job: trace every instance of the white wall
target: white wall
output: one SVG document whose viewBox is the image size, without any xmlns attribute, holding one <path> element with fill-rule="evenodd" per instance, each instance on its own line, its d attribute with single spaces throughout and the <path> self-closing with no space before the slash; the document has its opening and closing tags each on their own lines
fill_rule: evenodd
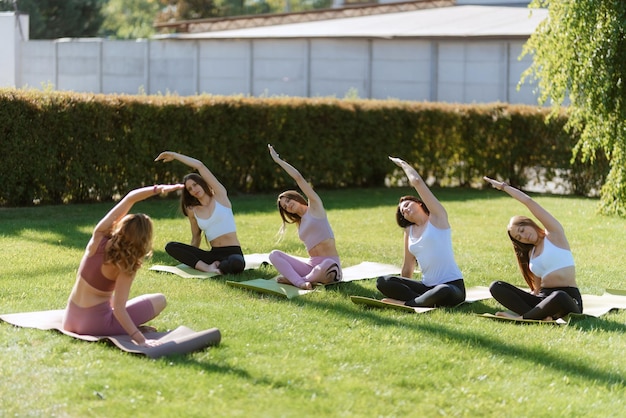
<svg viewBox="0 0 626 418">
<path fill-rule="evenodd" d="M 28 40 L 29 28 L 29 19 L 28 15 L 20 15 L 19 20 L 15 13 L 11 12 L 0 12 L 0 87 L 15 87 L 20 84 L 18 79 L 20 71 L 20 60 L 19 56 L 21 43 Z"/>
<path fill-rule="evenodd" d="M 281 95 L 306 97 L 333 96 L 340 98 L 355 92 L 362 98 L 471 103 L 500 102 L 536 104 L 531 86 L 525 85 L 517 92 L 517 84 L 523 71 L 530 65 L 530 57 L 518 62 L 523 40 L 492 40 L 354 39 L 301 39 L 105 41 L 97 39 L 77 40 L 33 41 L 22 43 L 20 81 L 19 86 L 39 87 L 50 83 L 58 89 L 86 92 L 135 94 L 139 93 L 192 95 L 202 93 L 223 95 L 277 96 Z"/>
</svg>

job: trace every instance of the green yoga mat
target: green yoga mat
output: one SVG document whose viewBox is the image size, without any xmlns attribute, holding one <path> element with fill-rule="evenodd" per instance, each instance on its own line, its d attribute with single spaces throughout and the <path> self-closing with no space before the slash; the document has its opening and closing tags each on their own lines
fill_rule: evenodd
<svg viewBox="0 0 626 418">
<path fill-rule="evenodd" d="M 626 309 L 626 290 L 610 289 L 606 289 L 602 295 L 596 295 L 582 294 L 583 310 L 583 314 L 570 314 L 564 318 L 560 318 L 554 321 L 529 320 L 524 319 L 500 317 L 489 313 L 480 314 L 480 316 L 492 319 L 507 321 L 511 322 L 528 323 L 554 324 L 563 325 L 567 324 L 569 320 L 575 318 L 594 317 L 598 318 L 612 311 L 622 309 Z"/>
<path fill-rule="evenodd" d="M 481 314 L 478 314 L 479 316 L 495 320 L 524 324 L 533 324 L 556 325 L 566 325 L 567 321 L 561 318 L 556 320 L 548 321 L 527 319 L 511 318 L 499 316 L 489 313 L 485 313 Z M 514 314 L 513 312 L 507 311 L 512 314 Z"/>
<path fill-rule="evenodd" d="M 180 277 L 187 278 L 194 278 L 205 279 L 221 275 L 218 273 L 200 271 L 184 264 L 179 264 L 175 266 L 163 265 L 155 265 L 149 268 L 149 270 L 174 274 Z M 248 254 L 244 256 L 246 264 L 245 269 L 248 270 L 258 268 L 264 265 L 269 265 L 269 254 Z"/>
<path fill-rule="evenodd" d="M 352 302 L 358 305 L 364 305 L 373 307 L 398 310 L 411 313 L 422 313 L 430 311 L 437 308 L 423 307 L 412 307 L 395 303 L 389 302 L 383 300 L 359 296 L 349 296 Z"/>
<path fill-rule="evenodd" d="M 309 290 L 300 289 L 292 285 L 278 283 L 275 278 L 271 279 L 257 279 L 240 282 L 230 281 L 226 281 L 227 285 L 252 291 L 284 297 L 290 299 L 315 291 L 315 289 Z"/>
<path fill-rule="evenodd" d="M 144 355 L 151 358 L 156 358 L 176 354 L 185 354 L 219 344 L 221 337 L 220 332 L 216 327 L 198 332 L 184 326 L 180 326 L 173 330 L 166 332 L 144 332 L 146 338 L 158 340 L 162 343 L 155 347 L 142 347 L 134 344 L 129 335 L 101 336 L 76 334 L 62 329 L 62 320 L 65 310 L 49 310 L 45 311 L 5 314 L 0 316 L 1 320 L 18 327 L 33 328 L 43 330 L 56 330 L 66 335 L 80 340 L 92 342 L 103 341 L 110 343 L 121 350 L 130 353 Z"/>
<path fill-rule="evenodd" d="M 412 307 L 400 304 L 401 302 L 396 303 L 384 300 L 359 296 L 350 296 L 351 301 L 356 304 L 382 308 L 394 309 L 412 313 L 422 313 L 430 311 L 437 308 L 425 307 Z M 477 301 L 492 298 L 488 288 L 489 287 L 480 286 L 476 286 L 471 288 L 466 289 L 466 300 L 462 303 L 472 303 Z"/>
</svg>

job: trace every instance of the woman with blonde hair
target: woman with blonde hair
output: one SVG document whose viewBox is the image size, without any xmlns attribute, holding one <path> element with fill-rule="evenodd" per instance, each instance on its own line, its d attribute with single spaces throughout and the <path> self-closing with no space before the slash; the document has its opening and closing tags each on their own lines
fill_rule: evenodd
<svg viewBox="0 0 626 418">
<path fill-rule="evenodd" d="M 279 233 L 283 234 L 287 223 L 297 224 L 299 237 L 304 244 L 309 255 L 309 259 L 305 261 L 278 250 L 273 250 L 269 256 L 270 261 L 282 276 L 278 278 L 278 282 L 290 284 L 303 289 L 311 289 L 316 284 L 326 284 L 340 281 L 342 277 L 341 265 L 335 242 L 334 235 L 321 199 L 297 169 L 280 158 L 272 146 L 268 145 L 269 152 L 273 160 L 294 179 L 307 198 L 294 190 L 285 191 L 278 196 L 277 205 L 283 223 Z"/>
<path fill-rule="evenodd" d="M 557 219 L 525 193 L 503 182 L 484 177 L 493 187 L 506 193 L 527 207 L 534 216 L 543 224 L 543 228 L 530 218 L 525 216 L 513 216 L 507 227 L 508 235 L 512 243 L 522 275 L 530 289 L 530 293 L 503 281 L 496 281 L 490 285 L 490 292 L 495 299 L 509 310 L 514 311 L 515 315 L 505 312 L 497 312 L 498 316 L 526 319 L 551 320 L 563 317 L 570 313 L 582 313 L 583 306 L 582 297 L 576 283 L 575 264 L 563 226 Z"/>
<path fill-rule="evenodd" d="M 149 197 L 181 189 L 183 185 L 157 185 L 132 190 L 102 218 L 95 227 L 79 267 L 76 281 L 68 301 L 63 321 L 63 329 L 80 334 L 97 335 L 116 335 L 127 333 L 138 346 L 155 346 L 157 341 L 146 339 L 139 326 L 159 315 L 166 305 L 165 295 L 159 294 L 149 294 L 129 299 L 130 289 L 135 277 L 145 258 L 152 253 L 153 224 L 151 220 L 146 214 L 127 214 L 134 204 Z"/>
</svg>

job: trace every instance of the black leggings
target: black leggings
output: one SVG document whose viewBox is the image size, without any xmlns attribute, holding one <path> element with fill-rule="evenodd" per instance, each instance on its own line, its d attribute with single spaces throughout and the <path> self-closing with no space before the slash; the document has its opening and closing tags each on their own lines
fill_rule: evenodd
<svg viewBox="0 0 626 418">
<path fill-rule="evenodd" d="M 423 282 L 398 276 L 382 276 L 377 279 L 376 286 L 380 292 L 387 297 L 399 300 L 404 301 L 406 306 L 419 307 L 455 306 L 465 301 L 466 293 L 463 278 L 434 286 L 425 286 Z"/>
<path fill-rule="evenodd" d="M 243 272 L 245 268 L 245 260 L 240 246 L 213 247 L 209 252 L 187 244 L 176 242 L 170 242 L 166 244 L 165 249 L 168 254 L 180 262 L 194 268 L 199 260 L 209 264 L 219 260 L 219 269 L 222 274 L 237 274 Z"/>
<path fill-rule="evenodd" d="M 555 319 L 563 317 L 570 313 L 582 313 L 583 307 L 582 298 L 579 289 L 575 287 L 541 288 L 539 295 L 534 295 L 524 290 L 503 281 L 496 281 L 491 284 L 489 289 L 492 295 L 497 301 L 508 309 L 520 315 L 525 319 L 529 319 L 542 320 L 548 317 Z"/>
</svg>

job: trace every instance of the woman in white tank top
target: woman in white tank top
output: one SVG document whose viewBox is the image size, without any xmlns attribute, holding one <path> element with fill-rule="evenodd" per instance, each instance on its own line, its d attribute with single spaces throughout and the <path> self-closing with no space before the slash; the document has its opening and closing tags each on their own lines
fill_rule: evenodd
<svg viewBox="0 0 626 418">
<path fill-rule="evenodd" d="M 452 247 L 451 230 L 446 210 L 414 168 L 401 159 L 390 157 L 390 160 L 403 169 L 409 181 L 420 197 L 406 196 L 401 198 L 396 211 L 397 224 L 404 229 L 404 260 L 400 277 L 392 275 L 379 277 L 377 281 L 377 289 L 386 296 L 385 301 L 415 307 L 455 306 L 463 302 L 466 295 L 464 282 L 462 274 L 456 263 Z M 412 279 L 417 262 L 420 266 L 422 274 L 421 280 Z"/>
<path fill-rule="evenodd" d="M 515 216 L 511 218 L 507 228 L 508 235 L 513 245 L 522 275 L 530 288 L 529 292 L 502 281 L 496 281 L 490 285 L 490 292 L 497 301 L 514 313 L 497 311 L 496 315 L 507 317 L 540 320 L 551 320 L 563 317 L 570 313 L 582 313 L 583 308 L 581 295 L 576 283 L 575 264 L 563 226 L 556 218 L 525 193 L 503 182 L 484 177 L 493 187 L 506 193 L 527 207 L 534 216 L 543 224 L 543 229 L 533 220 L 525 216 Z"/>
<path fill-rule="evenodd" d="M 232 206 L 225 187 L 221 184 L 205 164 L 198 160 L 178 153 L 167 151 L 162 153 L 154 160 L 166 162 L 176 160 L 198 171 L 187 175 L 183 178 L 184 188 L 181 197 L 181 210 L 188 218 L 191 228 L 192 237 L 190 245 L 179 242 L 168 242 L 165 249 L 168 254 L 180 262 L 201 271 L 223 274 L 237 274 L 243 272 L 245 267 L 245 259 L 237 235 Z M 209 252 L 200 248 L 203 232 L 210 247 Z"/>
</svg>

